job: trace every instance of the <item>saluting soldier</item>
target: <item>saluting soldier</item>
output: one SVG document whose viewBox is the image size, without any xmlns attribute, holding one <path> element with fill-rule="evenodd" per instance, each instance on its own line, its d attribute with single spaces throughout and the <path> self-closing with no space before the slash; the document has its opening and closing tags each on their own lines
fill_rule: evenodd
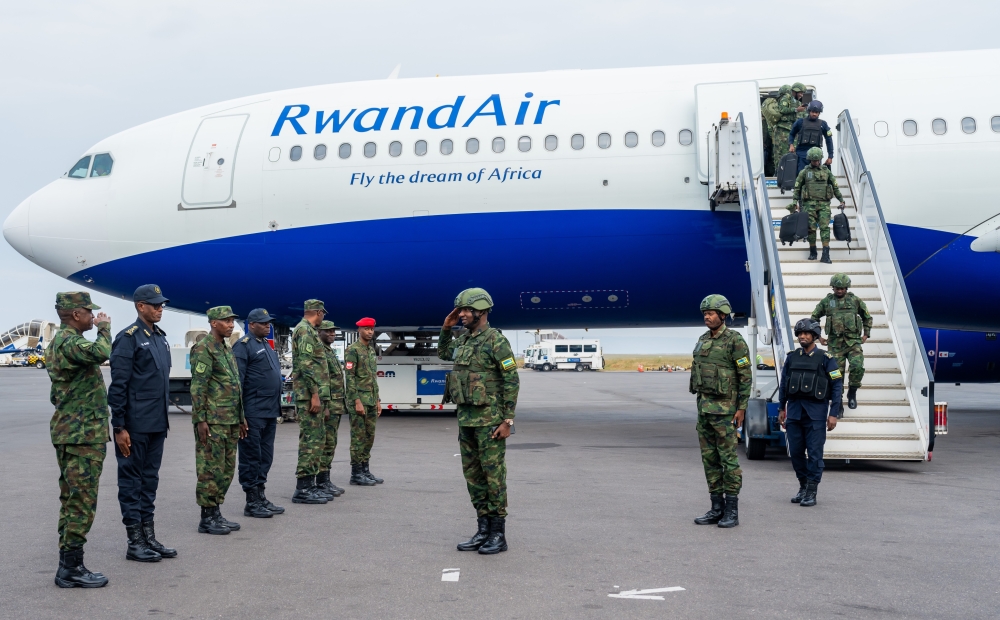
<svg viewBox="0 0 1000 620">
<path fill-rule="evenodd" d="M 146 284 L 135 289 L 133 300 L 138 316 L 135 322 L 116 335 L 111 350 L 111 384 L 108 391 L 109 404 L 111 408 L 118 476 L 118 497 L 128 540 L 126 559 L 143 562 L 155 562 L 177 556 L 177 550 L 162 545 L 155 537 L 154 519 L 155 503 L 165 439 L 168 433 L 169 379 L 171 364 L 170 346 L 165 333 L 157 324 L 162 318 L 164 306 L 169 301 L 156 284 Z"/>
<path fill-rule="evenodd" d="M 332 483 L 330 474 L 338 440 L 338 431 L 342 416 L 347 411 L 345 398 L 346 394 L 344 374 L 340 361 L 337 357 L 335 351 L 329 346 L 334 342 L 336 334 L 336 327 L 333 322 L 324 320 L 319 327 L 318 334 L 324 344 L 330 379 L 330 400 L 328 412 L 324 422 L 325 428 L 325 436 L 320 471 L 317 475 L 317 486 L 338 498 L 344 493 L 344 489 Z"/>
<path fill-rule="evenodd" d="M 454 310 L 446 317 L 439 337 L 438 357 L 455 362 L 448 376 L 444 402 L 456 402 L 459 430 L 459 441 L 463 471 L 471 501 L 477 513 L 477 532 L 467 541 L 457 544 L 460 551 L 477 551 L 481 554 L 495 554 L 506 551 L 505 522 L 507 511 L 506 465 L 505 460 L 506 440 L 512 432 L 519 386 L 516 363 L 508 339 L 488 324 L 488 316 L 494 304 L 491 297 L 483 288 L 470 288 L 461 292 L 454 300 Z M 452 330 L 461 318 L 465 332 L 453 340 Z"/>
<path fill-rule="evenodd" d="M 247 424 L 247 436 L 240 440 L 238 448 L 239 480 L 246 495 L 245 516 L 259 518 L 267 518 L 284 512 L 284 508 L 273 504 L 265 498 L 264 489 L 273 458 L 277 419 L 280 414 L 280 401 L 282 381 L 280 363 L 276 352 L 267 340 L 273 318 L 262 307 L 251 311 L 248 316 L 248 333 L 233 346 L 233 354 L 238 366 L 244 414 Z"/>
<path fill-rule="evenodd" d="M 59 545 L 59 567 L 54 581 L 57 586 L 65 588 L 77 587 L 94 588 L 106 586 L 108 579 L 101 573 L 93 573 L 83 564 L 84 546 L 95 516 L 100 478 L 106 453 L 106 444 L 109 440 L 107 394 L 100 366 L 111 355 L 110 318 L 104 313 L 92 314 L 101 308 L 93 303 L 88 292 L 65 292 L 56 294 L 55 308 L 61 323 L 46 352 L 46 367 L 51 382 L 50 401 L 55 409 L 50 424 L 51 440 L 55 448 L 60 474 L 60 510 L 58 523 Z M 92 343 L 81 334 L 92 329 L 96 321 L 98 328 L 98 338 Z"/>
<path fill-rule="evenodd" d="M 207 313 L 211 330 L 193 346 L 190 353 L 191 376 L 192 420 L 194 426 L 197 481 L 196 488 L 196 500 L 201 509 L 200 533 L 223 535 L 239 530 L 241 526 L 224 518 L 219 510 L 235 474 L 237 444 L 246 436 L 247 426 L 244 416 L 238 367 L 227 339 L 231 336 L 237 316 L 228 305 L 209 308 Z"/>
<path fill-rule="evenodd" d="M 700 305 L 708 331 L 700 337 L 694 350 L 690 384 L 691 393 L 697 394 L 698 421 L 697 428 L 703 464 L 710 493 L 711 507 L 707 513 L 695 519 L 696 524 L 716 524 L 723 529 L 738 526 L 738 498 L 742 484 L 742 475 L 737 456 L 737 428 L 742 426 L 752 387 L 752 373 L 748 347 L 741 334 L 726 327 L 725 320 L 733 311 L 725 296 L 714 294 L 706 297 Z"/>
<path fill-rule="evenodd" d="M 351 344 L 345 353 L 345 359 L 347 403 L 351 408 L 351 450 L 352 473 L 350 485 L 371 486 L 385 481 L 370 472 L 369 461 L 375 437 L 376 421 L 382 411 L 377 382 L 377 355 L 374 342 L 375 320 L 369 316 L 357 321 L 358 333 L 358 340 Z"/>
<path fill-rule="evenodd" d="M 873 320 L 865 302 L 853 293 L 847 292 L 852 283 L 850 277 L 844 273 L 839 273 L 832 276 L 830 284 L 834 291 L 818 303 L 811 316 L 816 322 L 825 315 L 827 339 L 820 338 L 820 342 L 829 347 L 829 355 L 836 359 L 841 373 L 849 375 L 847 397 L 849 409 L 857 409 L 857 391 L 865 374 L 863 344 L 870 338 Z"/>
<path fill-rule="evenodd" d="M 304 303 L 304 317 L 294 329 L 291 341 L 293 364 L 294 393 L 299 429 L 298 461 L 296 470 L 297 486 L 292 498 L 293 503 L 314 504 L 324 504 L 334 499 L 334 495 L 317 486 L 316 477 L 320 469 L 325 440 L 325 417 L 329 415 L 330 387 L 328 365 L 324 351 L 326 347 L 320 339 L 316 328 L 321 324 L 326 313 L 325 306 L 321 300 L 311 299 Z"/>
</svg>

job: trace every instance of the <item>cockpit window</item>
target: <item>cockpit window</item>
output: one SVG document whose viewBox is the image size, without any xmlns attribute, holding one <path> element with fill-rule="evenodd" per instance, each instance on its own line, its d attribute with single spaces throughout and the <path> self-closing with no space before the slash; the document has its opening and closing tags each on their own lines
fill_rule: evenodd
<svg viewBox="0 0 1000 620">
<path fill-rule="evenodd" d="M 107 176 L 111 173 L 113 165 L 113 158 L 108 154 L 98 154 L 94 156 L 94 162 L 90 177 L 100 177 Z"/>
<path fill-rule="evenodd" d="M 89 155 L 80 159 L 71 169 L 68 173 L 69 178 L 86 178 L 89 170 L 91 157 Z"/>
</svg>

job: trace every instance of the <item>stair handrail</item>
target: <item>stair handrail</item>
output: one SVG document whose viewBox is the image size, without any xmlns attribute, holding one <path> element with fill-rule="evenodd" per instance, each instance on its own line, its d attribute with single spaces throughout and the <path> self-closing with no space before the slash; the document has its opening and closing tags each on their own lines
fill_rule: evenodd
<svg viewBox="0 0 1000 620">
<path fill-rule="evenodd" d="M 882 294 L 889 328 L 897 347 L 904 386 L 910 398 L 912 412 L 929 454 L 933 450 L 935 438 L 934 413 L 934 382 L 933 373 L 912 307 L 906 285 L 887 225 L 872 175 L 865 163 L 854 123 L 849 111 L 845 109 L 838 116 L 838 153 L 853 196 L 858 215 L 859 229 L 864 236 L 871 258 L 874 274 Z M 919 414 L 925 410 L 926 416 Z"/>
</svg>

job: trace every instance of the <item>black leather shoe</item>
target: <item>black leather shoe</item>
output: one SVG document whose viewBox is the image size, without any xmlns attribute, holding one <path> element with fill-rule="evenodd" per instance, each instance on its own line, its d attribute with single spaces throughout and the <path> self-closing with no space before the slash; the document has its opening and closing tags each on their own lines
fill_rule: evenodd
<svg viewBox="0 0 1000 620">
<path fill-rule="evenodd" d="M 317 494 L 313 476 L 305 476 L 299 479 L 298 477 L 296 490 L 292 497 L 293 503 L 310 504 L 326 504 L 329 500 L 324 496 Z"/>
<path fill-rule="evenodd" d="M 809 252 L 808 260 L 817 260 L 818 256 L 817 252 L 817 248 L 815 246 L 811 246 L 810 249 L 810 254 Z"/>
<path fill-rule="evenodd" d="M 97 588 L 105 586 L 110 581 L 103 574 L 90 572 L 83 564 L 83 548 L 65 551 L 60 550 L 60 557 L 59 566 L 54 581 L 56 585 L 62 588 L 71 588 L 75 587 L 88 588 Z"/>
<path fill-rule="evenodd" d="M 231 530 L 226 526 L 218 522 L 215 517 L 215 511 L 213 507 L 201 507 L 201 519 L 198 528 L 198 532 L 216 535 L 228 535 Z"/>
<path fill-rule="evenodd" d="M 489 517 L 478 517 L 478 531 L 470 539 L 457 545 L 458 551 L 474 551 L 482 547 L 489 537 L 490 533 Z"/>
<path fill-rule="evenodd" d="M 832 264 L 832 261 L 830 257 L 830 247 L 824 247 L 820 261 L 827 264 Z"/>
<path fill-rule="evenodd" d="M 505 518 L 501 517 L 489 517 L 489 524 L 490 532 L 488 538 L 478 550 L 479 554 L 489 555 L 507 551 L 508 547 L 505 537 Z"/>
<path fill-rule="evenodd" d="M 261 483 L 257 488 L 262 505 L 274 514 L 281 514 L 286 511 L 283 507 L 274 504 L 265 496 L 265 485 Z"/>
<path fill-rule="evenodd" d="M 717 524 L 722 518 L 724 511 L 724 500 L 722 494 L 710 494 L 711 504 L 710 510 L 700 517 L 694 519 L 695 523 L 700 525 Z"/>
<path fill-rule="evenodd" d="M 159 562 L 163 557 L 157 552 L 151 549 L 146 540 L 140 523 L 126 526 L 128 541 L 128 545 L 125 559 L 142 562 Z"/>
<path fill-rule="evenodd" d="M 851 409 L 857 409 L 857 387 L 849 387 L 847 396 L 848 400 L 848 407 Z"/>
<path fill-rule="evenodd" d="M 719 521 L 717 526 L 721 528 L 731 528 L 739 525 L 738 514 L 738 495 L 727 495 L 725 498 L 725 509 L 723 517 L 721 521 Z"/>
<path fill-rule="evenodd" d="M 800 503 L 805 496 L 806 490 L 807 482 L 805 478 L 800 478 L 798 479 L 800 486 L 798 492 L 790 501 L 793 503 Z"/>
<path fill-rule="evenodd" d="M 244 509 L 244 516 L 255 518 L 271 518 L 274 514 L 264 506 L 260 500 L 258 488 L 254 487 L 246 491 L 246 503 Z"/>
<path fill-rule="evenodd" d="M 370 472 L 369 467 L 369 462 L 365 461 L 362 465 L 364 474 L 371 480 L 378 484 L 384 483 L 384 479 L 375 476 Z"/>
<path fill-rule="evenodd" d="M 149 548 L 158 553 L 164 558 L 173 558 L 177 556 L 176 549 L 166 547 L 159 542 L 155 536 L 154 521 L 149 521 L 141 523 L 142 532 Z"/>
<path fill-rule="evenodd" d="M 373 486 L 377 483 L 365 475 L 362 464 L 358 463 L 352 463 L 352 475 L 349 481 L 351 485 L 368 486 Z"/>
<path fill-rule="evenodd" d="M 229 521 L 222 516 L 220 507 L 216 506 L 214 509 L 214 513 L 216 522 L 228 527 L 230 531 L 238 531 L 241 527 L 239 523 Z"/>
<path fill-rule="evenodd" d="M 808 507 L 815 506 L 817 502 L 816 500 L 818 484 L 817 482 L 808 482 L 805 494 L 800 503 L 800 507 Z"/>
</svg>

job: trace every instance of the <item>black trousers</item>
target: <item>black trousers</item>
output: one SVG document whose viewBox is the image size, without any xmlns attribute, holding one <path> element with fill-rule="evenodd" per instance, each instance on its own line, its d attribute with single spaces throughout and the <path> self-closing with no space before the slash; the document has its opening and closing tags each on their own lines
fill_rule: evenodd
<svg viewBox="0 0 1000 620">
<path fill-rule="evenodd" d="M 246 437 L 238 442 L 239 480 L 244 492 L 265 483 L 273 461 L 274 443 L 277 423 L 276 418 L 265 418 L 247 417 L 248 431 Z"/>
<path fill-rule="evenodd" d="M 118 468 L 118 497 L 122 514 L 122 521 L 127 526 L 153 520 L 159 479 L 159 473 L 167 431 L 153 433 L 130 433 L 131 446 L 129 458 L 124 457 L 115 443 L 115 451 Z"/>
<path fill-rule="evenodd" d="M 786 419 L 786 438 L 793 468 L 797 478 L 804 478 L 811 482 L 820 483 L 824 469 L 823 452 L 826 436 L 826 429 L 827 423 L 825 419 L 815 420 L 808 417 L 803 410 L 799 419 Z M 790 400 L 787 406 L 789 411 L 798 404 Z"/>
</svg>

